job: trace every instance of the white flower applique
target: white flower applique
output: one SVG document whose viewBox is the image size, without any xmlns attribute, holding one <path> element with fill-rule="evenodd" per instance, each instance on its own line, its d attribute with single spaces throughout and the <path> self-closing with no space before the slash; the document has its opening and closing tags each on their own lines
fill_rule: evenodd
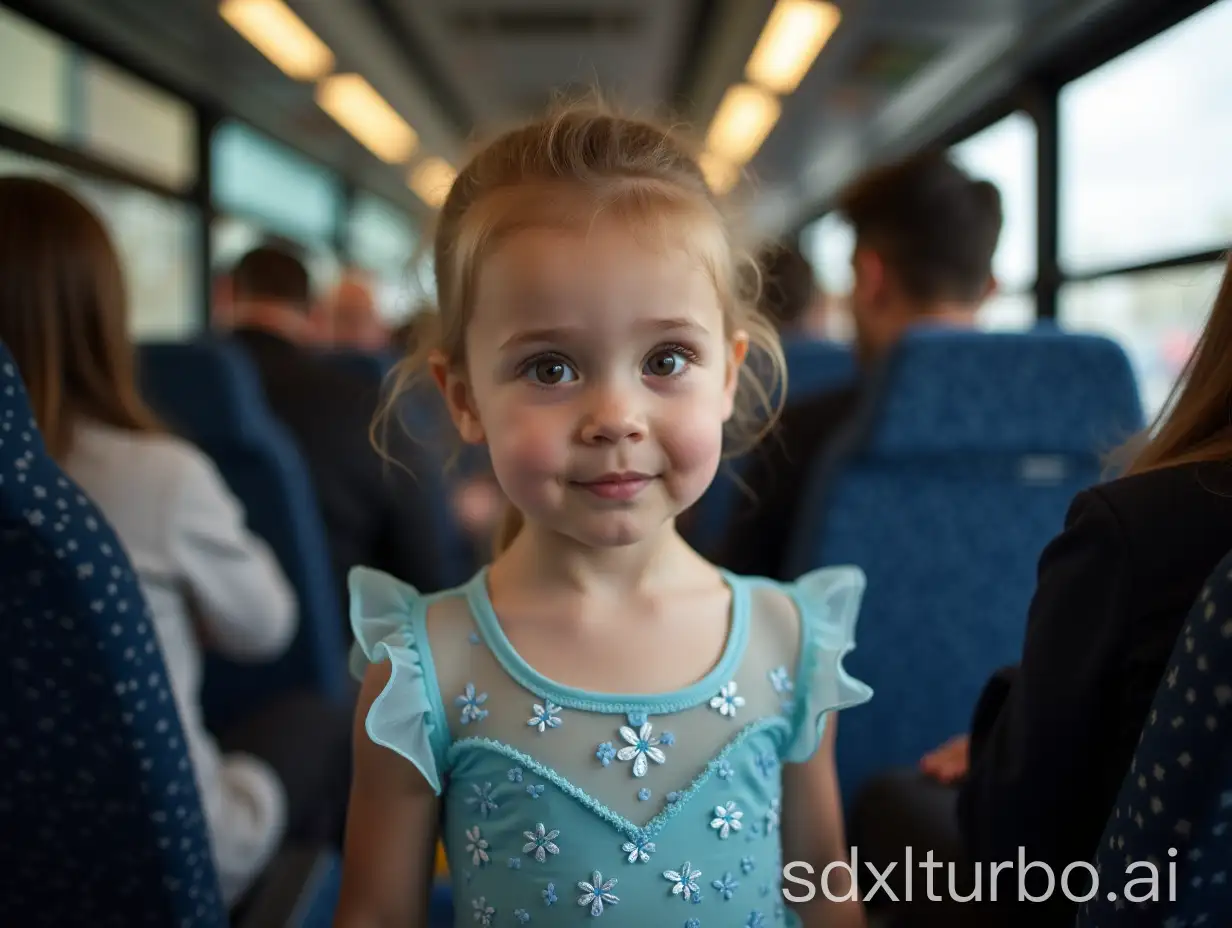
<svg viewBox="0 0 1232 928">
<path fill-rule="evenodd" d="M 711 828 L 717 830 L 721 839 L 727 839 L 732 831 L 739 831 L 742 827 L 743 812 L 737 808 L 736 803 L 730 801 L 723 805 L 715 806 L 714 817 L 710 824 Z"/>
<path fill-rule="evenodd" d="M 555 829 L 548 831 L 543 823 L 538 823 L 534 831 L 525 831 L 524 835 L 529 841 L 523 846 L 523 852 L 533 856 L 535 860 L 541 863 L 545 862 L 547 853 L 555 855 L 560 853 L 560 848 L 553 842 L 560 836 L 560 831 Z"/>
<path fill-rule="evenodd" d="M 646 721 L 637 732 L 628 726 L 622 726 L 619 730 L 620 735 L 628 744 L 617 752 L 617 758 L 621 761 L 633 761 L 633 776 L 642 778 L 647 772 L 649 759 L 658 764 L 664 764 L 666 760 L 665 753 L 659 748 L 660 740 L 652 736 L 652 723 Z"/>
<path fill-rule="evenodd" d="M 744 697 L 737 695 L 738 687 L 737 682 L 733 681 L 720 688 L 719 694 L 711 699 L 709 705 L 723 716 L 734 718 L 737 710 L 745 705 Z"/>
<path fill-rule="evenodd" d="M 539 732 L 543 733 L 547 728 L 557 728 L 563 723 L 558 715 L 562 708 L 545 699 L 544 704 L 533 703 L 533 710 L 534 714 L 527 722 L 527 727 L 537 727 Z"/>
<path fill-rule="evenodd" d="M 578 900 L 578 906 L 589 906 L 591 915 L 596 917 L 602 915 L 605 904 L 610 905 L 618 904 L 619 900 L 611 891 L 618 881 L 616 877 L 604 881 L 601 872 L 594 871 L 589 882 L 580 880 L 577 885 L 582 893 Z"/>
</svg>

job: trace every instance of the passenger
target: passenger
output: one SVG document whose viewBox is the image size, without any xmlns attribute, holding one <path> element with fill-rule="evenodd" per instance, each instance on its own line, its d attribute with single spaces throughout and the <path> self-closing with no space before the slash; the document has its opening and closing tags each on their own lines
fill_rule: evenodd
<svg viewBox="0 0 1232 928">
<path fill-rule="evenodd" d="M 814 271 L 807 258 L 795 247 L 777 245 L 764 248 L 759 258 L 763 278 L 762 283 L 761 309 L 776 324 L 783 339 L 819 339 L 825 337 L 825 298 L 817 283 Z"/>
<path fill-rule="evenodd" d="M 974 326 L 978 309 L 995 288 L 991 265 L 1002 223 L 999 192 L 991 183 L 972 180 L 944 156 L 928 154 L 873 170 L 857 180 L 839 197 L 838 208 L 855 229 L 856 244 L 853 256 L 854 286 L 851 299 L 859 364 L 865 373 L 879 362 L 909 328 L 921 325 Z M 785 553 L 808 469 L 858 408 L 862 388 L 860 382 L 788 406 L 775 433 L 752 456 L 742 479 L 749 485 L 733 517 L 720 562 L 733 571 L 782 579 Z"/>
<path fill-rule="evenodd" d="M 244 663 L 272 659 L 284 651 L 296 632 L 296 605 L 291 589 L 266 545 L 245 529 L 244 513 L 208 458 L 192 446 L 164 432 L 137 392 L 122 270 L 110 237 L 94 214 L 67 192 L 38 179 L 0 178 L 0 336 L 19 365 L 48 451 L 97 503 L 117 531 L 138 574 L 153 620 L 195 770 L 223 892 L 234 903 L 271 858 L 288 826 L 288 795 L 274 768 L 251 753 L 222 753 L 204 726 L 200 704 L 203 647 Z"/>
<path fill-rule="evenodd" d="M 784 924 L 779 889 L 781 860 L 841 861 L 846 852 L 833 756 L 833 711 L 868 699 L 868 690 L 841 671 L 841 656 L 851 643 L 863 579 L 854 568 L 815 572 L 794 586 L 726 575 L 698 556 L 676 533 L 675 518 L 705 492 L 719 466 L 725 423 L 751 426 L 748 391 L 758 391 L 745 357 L 751 345 L 782 363 L 774 329 L 741 291 L 742 269 L 699 166 L 667 132 L 580 106 L 504 135 L 464 167 L 443 206 L 434 249 L 443 338 L 424 347 L 463 441 L 487 444 L 500 485 L 512 502 L 495 562 L 458 591 L 429 599 L 379 572 L 357 571 L 352 578 L 356 633 L 370 664 L 363 684 L 344 877 L 338 926 L 421 924 L 440 814 L 458 903 L 481 925 L 522 923 L 554 904 L 597 917 L 614 908 L 619 923 L 664 926 L 724 909 L 723 924 Z M 863 925 L 859 901 L 830 902 L 820 892 L 800 913 L 808 925 Z"/>
<path fill-rule="evenodd" d="M 982 862 L 1016 859 L 1021 846 L 1028 860 L 1050 864 L 1057 876 L 1069 863 L 1092 860 L 1178 635 L 1209 574 L 1232 547 L 1232 422 L 1227 411 L 1232 379 L 1232 269 L 1230 265 L 1202 337 L 1150 439 L 1134 453 L 1125 476 L 1077 495 L 1062 532 L 1043 552 L 1020 665 L 1000 671 L 988 683 L 975 709 L 970 738 L 958 737 L 920 763 L 931 784 L 899 773 L 871 785 L 861 804 L 862 831 L 887 833 L 912 814 L 937 819 L 939 784 L 958 785 L 958 819 L 968 856 Z M 1075 907 L 1058 891 L 1049 904 L 1025 905 L 1021 923 L 1040 926 L 1073 924 Z M 1074 876 L 1072 893 L 1084 894 L 1083 881 Z M 942 841 L 955 824 L 952 817 L 938 834 Z"/>
<path fill-rule="evenodd" d="M 335 348 L 371 353 L 382 352 L 390 347 L 390 331 L 379 314 L 371 283 L 363 273 L 350 271 L 317 310 L 316 322 L 320 330 L 318 338 L 325 345 Z"/>
<path fill-rule="evenodd" d="M 236 322 L 232 338 L 246 350 L 258 369 L 270 407 L 295 437 L 309 467 L 329 538 L 334 569 L 341 596 L 351 567 L 360 564 L 377 565 L 428 592 L 444 585 L 435 550 L 432 516 L 414 474 L 418 450 L 395 428 L 390 428 L 391 453 L 402 467 L 384 462 L 371 445 L 369 427 L 377 406 L 377 392 L 361 377 L 315 355 L 310 347 L 315 336 L 309 318 L 312 297 L 307 268 L 290 250 L 266 246 L 244 255 L 232 272 Z"/>
</svg>

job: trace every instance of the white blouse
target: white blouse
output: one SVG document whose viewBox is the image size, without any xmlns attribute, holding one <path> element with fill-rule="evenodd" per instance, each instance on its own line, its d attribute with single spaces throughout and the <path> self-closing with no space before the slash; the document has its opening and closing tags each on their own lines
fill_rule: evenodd
<svg viewBox="0 0 1232 928">
<path fill-rule="evenodd" d="M 135 568 L 154 620 L 200 789 L 223 893 L 230 904 L 236 901 L 260 873 L 280 845 L 286 817 L 284 790 L 274 771 L 256 757 L 240 754 L 222 755 L 203 723 L 200 702 L 203 645 L 234 660 L 257 661 L 275 658 L 289 646 L 297 627 L 297 606 L 293 592 L 268 546 L 246 529 L 243 511 L 211 461 L 193 445 L 172 436 L 129 432 L 91 422 L 79 425 L 65 470 L 98 505 L 117 532 Z"/>
</svg>

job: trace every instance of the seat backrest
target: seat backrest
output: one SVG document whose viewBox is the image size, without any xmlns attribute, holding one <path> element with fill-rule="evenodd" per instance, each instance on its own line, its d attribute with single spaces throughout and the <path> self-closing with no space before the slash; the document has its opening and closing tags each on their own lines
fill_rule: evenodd
<svg viewBox="0 0 1232 928">
<path fill-rule="evenodd" d="M 818 394 L 846 386 L 855 379 L 857 372 L 854 353 L 850 346 L 831 341 L 812 339 L 791 339 L 784 342 L 783 346 L 788 376 L 788 401 L 793 403 Z"/>
<path fill-rule="evenodd" d="M 1059 531 L 1072 496 L 1101 479 L 1101 455 L 1142 427 L 1142 415 L 1132 371 L 1123 350 L 1106 339 L 1050 331 L 1013 334 L 918 330 L 907 337 L 874 378 L 849 431 L 810 472 L 789 549 L 786 574 L 793 576 L 815 567 L 845 563 L 859 564 L 868 577 L 856 652 L 847 661 L 851 672 L 871 685 L 877 697 L 840 726 L 838 760 L 845 796 L 876 768 L 915 763 L 922 754 L 965 726 L 988 673 L 1018 656 L 1040 552 Z"/>
<path fill-rule="evenodd" d="M 1153 702 L 1132 763 L 1124 779 L 1095 858 L 1102 890 L 1082 908 L 1080 928 L 1176 925 L 1227 924 L 1232 908 L 1232 727 L 1232 551 L 1216 567 L 1189 614 Z M 1125 898 L 1127 883 L 1150 875 L 1145 865 L 1153 863 L 1161 892 L 1156 900 L 1137 904 Z M 1128 887 L 1140 901 L 1148 886 Z M 1105 890 L 1115 891 L 1119 898 L 1110 901 Z"/>
<path fill-rule="evenodd" d="M 5 876 L 0 908 L 4 925 L 210 928 L 227 924 L 197 787 L 162 656 L 138 583 L 117 536 L 101 513 L 48 456 L 32 416 L 26 393 L 7 349 L 0 345 L 0 833 L 0 872 Z"/>
<path fill-rule="evenodd" d="M 203 703 L 207 723 L 217 731 L 274 695 L 301 687 L 344 700 L 349 690 L 344 664 L 345 644 L 339 596 L 326 534 L 310 475 L 295 440 L 269 410 L 258 375 L 248 357 L 236 346 L 220 341 L 143 345 L 139 359 L 145 398 L 168 424 L 210 456 L 245 509 L 250 528 L 269 543 L 297 594 L 301 626 L 288 652 L 274 663 L 246 667 L 211 655 L 206 668 Z"/>
</svg>

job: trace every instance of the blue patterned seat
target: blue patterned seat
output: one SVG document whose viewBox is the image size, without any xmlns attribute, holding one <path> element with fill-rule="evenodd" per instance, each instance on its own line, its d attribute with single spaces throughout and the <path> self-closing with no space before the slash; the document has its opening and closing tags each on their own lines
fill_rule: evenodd
<svg viewBox="0 0 1232 928">
<path fill-rule="evenodd" d="M 143 345 L 140 358 L 143 389 L 148 401 L 169 424 L 210 456 L 245 509 L 251 529 L 268 541 L 295 590 L 300 608 L 300 628 L 290 648 L 278 661 L 248 667 L 211 655 L 206 666 L 203 702 L 207 724 L 215 731 L 223 730 L 257 706 L 283 693 L 298 689 L 314 691 L 344 703 L 351 692 L 345 669 L 344 625 L 324 526 L 308 470 L 294 441 L 269 410 L 256 370 L 240 349 L 224 342 L 208 340 L 199 342 Z"/>
<path fill-rule="evenodd" d="M 1180 635 L 1149 714 L 1133 762 L 1123 782 L 1094 862 L 1100 874 L 1100 892 L 1083 907 L 1079 928 L 1213 928 L 1232 922 L 1232 732 L 1232 556 L 1230 552 L 1211 574 Z M 1130 867 L 1136 862 L 1152 863 L 1159 876 L 1157 901 L 1134 903 L 1150 889 L 1149 883 L 1131 884 L 1151 874 L 1146 866 Z M 1107 892 L 1116 892 L 1116 900 L 1108 899 Z"/>
<path fill-rule="evenodd" d="M 162 659 L 137 581 L 118 539 L 101 514 L 47 455 L 7 348 L 0 347 L 0 778 L 0 868 L 6 886 L 0 893 L 0 922 L 16 926 L 210 927 L 227 924 L 196 785 Z"/>
<path fill-rule="evenodd" d="M 921 755 L 965 727 L 984 681 L 995 668 L 1017 659 L 1041 550 L 1059 531 L 1072 496 L 1101 479 L 1102 455 L 1141 427 L 1142 415 L 1132 371 L 1123 351 L 1110 340 L 1046 330 L 1008 335 L 930 329 L 911 332 L 869 384 L 864 404 L 848 432 L 810 474 L 787 556 L 788 577 L 825 565 L 857 563 L 868 575 L 858 649 L 847 662 L 851 674 L 869 683 L 878 697 L 839 727 L 838 764 L 845 797 L 851 798 L 867 776 L 887 766 L 913 766 Z"/>
</svg>

